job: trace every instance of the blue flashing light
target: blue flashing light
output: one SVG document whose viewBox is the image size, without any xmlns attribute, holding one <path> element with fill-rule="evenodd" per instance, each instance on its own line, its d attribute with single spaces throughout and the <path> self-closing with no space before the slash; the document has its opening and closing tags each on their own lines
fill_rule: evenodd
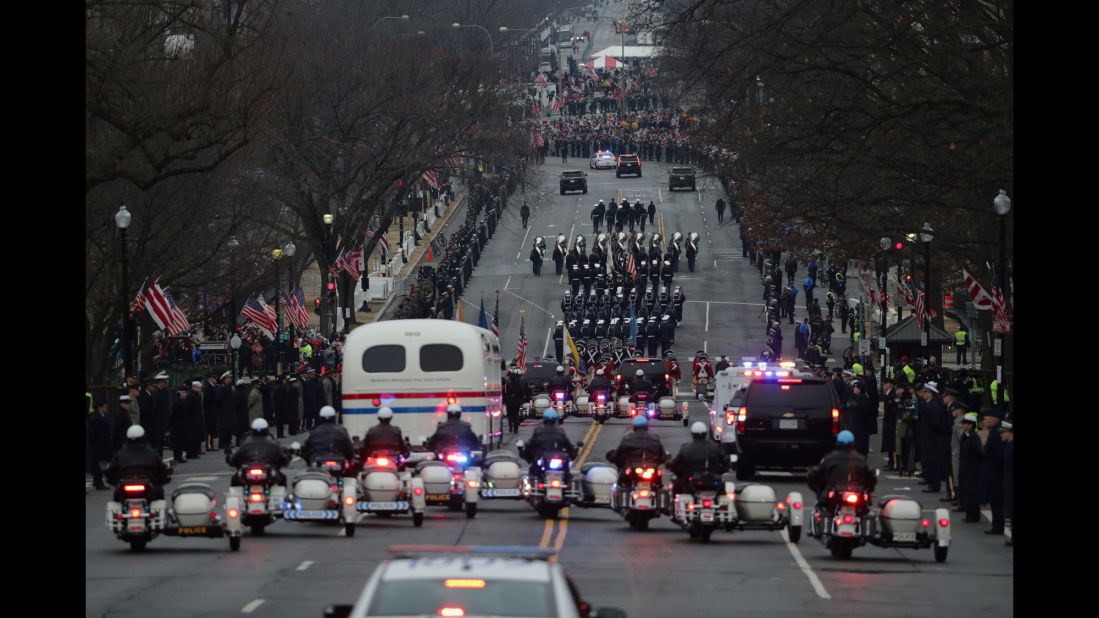
<svg viewBox="0 0 1099 618">
<path fill-rule="evenodd" d="M 549 468 L 553 470 L 562 469 L 563 461 L 559 458 L 552 458 L 549 463 Z"/>
</svg>

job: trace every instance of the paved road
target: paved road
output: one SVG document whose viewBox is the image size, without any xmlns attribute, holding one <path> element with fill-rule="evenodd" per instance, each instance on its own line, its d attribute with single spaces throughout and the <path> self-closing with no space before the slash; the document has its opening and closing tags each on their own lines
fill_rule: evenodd
<svg viewBox="0 0 1099 618">
<path fill-rule="evenodd" d="M 246 534 L 240 552 L 230 553 L 225 540 L 156 538 L 145 553 L 133 554 L 104 528 L 104 511 L 109 492 L 92 492 L 86 499 L 86 616 L 225 616 L 248 612 L 257 616 L 316 616 L 329 603 L 352 603 L 389 544 L 407 543 L 540 545 L 554 548 L 590 603 L 622 607 L 634 618 L 677 616 L 872 616 L 893 615 L 938 617 L 978 612 L 997 616 L 1012 615 L 1013 555 L 999 539 L 980 534 L 987 525 L 966 524 L 954 513 L 954 535 L 947 563 L 935 563 L 930 551 L 858 548 L 851 561 L 838 561 L 811 538 L 790 546 L 779 532 L 716 532 L 710 545 L 697 544 L 665 518 L 655 520 L 647 532 L 632 531 L 615 513 L 604 509 L 567 509 L 558 522 L 543 522 L 527 504 L 508 501 L 484 501 L 475 520 L 433 506 L 423 527 L 414 529 L 409 518 L 363 518 L 354 538 L 345 538 L 338 527 L 280 521 L 261 539 Z M 484 291 L 489 312 L 496 289 L 501 291 L 500 327 L 505 354 L 512 355 L 518 339 L 519 309 L 525 309 L 530 359 L 552 350 L 548 336 L 566 285 L 553 275 L 553 261 L 546 262 L 542 277 L 533 277 L 527 258 L 534 236 L 544 235 L 550 245 L 557 232 L 591 234 L 589 212 L 595 201 L 619 196 L 656 202 L 665 234 L 699 232 L 703 238 L 697 273 L 687 273 L 685 258 L 675 279 L 688 294 L 684 326 L 677 330 L 676 352 L 683 358 L 700 349 L 737 356 L 758 354 L 764 342 L 758 274 L 742 256 L 735 223 L 717 224 L 713 207 L 718 183 L 701 178 L 698 192 L 667 192 L 667 165 L 643 162 L 644 177 L 616 179 L 612 171 L 589 171 L 589 195 L 559 196 L 556 177 L 563 168 L 588 168 L 585 160 L 563 165 L 550 157 L 542 167 L 543 187 L 525 195 L 533 210 L 528 232 L 520 227 L 517 201 L 507 211 L 467 289 L 466 320 L 475 324 L 480 291 Z M 572 439 L 593 443 L 586 460 L 601 460 L 629 428 L 624 420 L 613 420 L 600 427 L 585 419 L 569 419 L 564 426 Z M 224 496 L 230 472 L 217 452 L 179 467 L 172 487 L 192 479 L 209 482 Z M 756 481 L 771 484 L 779 496 L 796 489 L 809 495 L 803 476 L 763 473 Z M 655 422 L 653 426 L 673 453 L 690 436 L 680 422 Z M 878 495 L 919 491 L 913 480 L 882 475 Z M 593 50 L 614 43 L 610 22 L 600 20 Z M 704 405 L 692 401 L 688 412 L 696 419 L 705 415 Z M 518 437 L 527 438 L 536 422 L 526 421 Z M 784 324 L 787 351 L 792 350 L 792 335 Z M 832 348 L 839 353 L 845 346 L 838 336 Z M 925 501 L 927 509 L 941 503 Z"/>
</svg>

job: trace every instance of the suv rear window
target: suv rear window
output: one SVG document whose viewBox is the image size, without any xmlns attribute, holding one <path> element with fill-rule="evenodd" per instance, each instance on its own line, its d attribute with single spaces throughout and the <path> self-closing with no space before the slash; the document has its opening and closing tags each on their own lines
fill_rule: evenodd
<svg viewBox="0 0 1099 618">
<path fill-rule="evenodd" d="M 643 370 L 647 375 L 660 373 L 664 374 L 664 369 L 663 365 L 655 362 L 635 362 L 624 362 L 619 370 L 622 375 L 633 377 L 638 369 Z"/>
<path fill-rule="evenodd" d="M 677 168 L 673 167 L 670 173 L 677 174 L 693 174 L 694 172 L 692 168 L 687 168 L 679 167 Z"/>
<path fill-rule="evenodd" d="M 366 349 L 363 354 L 362 364 L 364 372 L 369 373 L 404 372 L 406 364 L 406 352 L 403 345 L 377 345 Z"/>
<path fill-rule="evenodd" d="M 754 382 L 748 390 L 745 404 L 748 408 L 750 414 L 753 406 L 775 406 L 787 408 L 817 408 L 831 410 L 833 403 L 830 385 L 820 382 L 804 382 L 800 384 L 781 384 L 774 382 Z M 783 390 L 783 386 L 788 386 L 789 390 Z"/>
<path fill-rule="evenodd" d="M 622 155 L 619 159 L 624 163 L 628 163 L 626 162 L 635 163 L 640 161 L 637 155 Z"/>
<path fill-rule="evenodd" d="M 563 172 L 562 176 L 566 178 L 583 178 L 583 172 L 579 171 L 567 171 Z"/>
</svg>

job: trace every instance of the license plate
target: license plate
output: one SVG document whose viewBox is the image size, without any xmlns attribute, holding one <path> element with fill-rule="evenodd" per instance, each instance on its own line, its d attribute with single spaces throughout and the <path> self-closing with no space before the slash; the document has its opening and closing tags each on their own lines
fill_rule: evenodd
<svg viewBox="0 0 1099 618">
<path fill-rule="evenodd" d="M 402 510 L 402 505 L 398 502 L 366 502 L 364 507 L 368 510 L 377 510 L 381 511 L 388 510 Z"/>
<path fill-rule="evenodd" d="M 714 513 L 710 511 L 703 511 L 701 514 L 701 522 L 712 522 L 714 519 Z"/>
<path fill-rule="evenodd" d="M 916 533 L 912 532 L 907 533 L 894 533 L 893 538 L 896 541 L 916 541 Z"/>
<path fill-rule="evenodd" d="M 837 531 L 837 535 L 845 537 L 853 537 L 855 533 L 855 526 L 850 524 L 840 525 Z"/>
<path fill-rule="evenodd" d="M 780 419 L 779 426 L 780 429 L 798 429 L 798 423 L 797 419 Z"/>
<path fill-rule="evenodd" d="M 179 528 L 178 533 L 180 535 L 205 535 L 207 532 L 207 527 L 183 527 Z"/>
<path fill-rule="evenodd" d="M 547 499 L 550 500 L 558 500 L 558 501 L 562 499 L 562 491 L 559 489 L 551 489 L 547 491 Z"/>
<path fill-rule="evenodd" d="M 131 519 L 128 523 L 127 530 L 133 532 L 139 532 L 145 530 L 145 523 L 143 519 Z"/>
<path fill-rule="evenodd" d="M 521 490 L 516 488 L 514 489 L 488 489 L 483 492 L 483 495 L 487 497 L 516 497 L 521 495 Z"/>
<path fill-rule="evenodd" d="M 449 501 L 452 496 L 448 493 L 437 493 L 435 494 L 426 494 L 425 499 L 431 501 Z"/>
<path fill-rule="evenodd" d="M 248 512 L 250 514 L 261 514 L 266 512 L 266 505 L 263 503 L 253 503 L 249 505 Z"/>
</svg>

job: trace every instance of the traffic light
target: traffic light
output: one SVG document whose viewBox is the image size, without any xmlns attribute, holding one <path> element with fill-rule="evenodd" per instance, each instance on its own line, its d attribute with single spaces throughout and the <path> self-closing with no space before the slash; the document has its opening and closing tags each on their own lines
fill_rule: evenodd
<svg viewBox="0 0 1099 618">
<path fill-rule="evenodd" d="M 895 250 L 899 251 L 903 250 L 904 246 L 904 243 L 900 241 L 897 241 L 894 246 Z"/>
<path fill-rule="evenodd" d="M 321 315 L 322 301 L 320 298 L 316 298 L 314 302 L 314 310 L 316 314 Z"/>
<path fill-rule="evenodd" d="M 335 306 L 336 298 L 336 283 L 330 280 L 327 284 L 327 297 L 332 306 Z"/>
</svg>

